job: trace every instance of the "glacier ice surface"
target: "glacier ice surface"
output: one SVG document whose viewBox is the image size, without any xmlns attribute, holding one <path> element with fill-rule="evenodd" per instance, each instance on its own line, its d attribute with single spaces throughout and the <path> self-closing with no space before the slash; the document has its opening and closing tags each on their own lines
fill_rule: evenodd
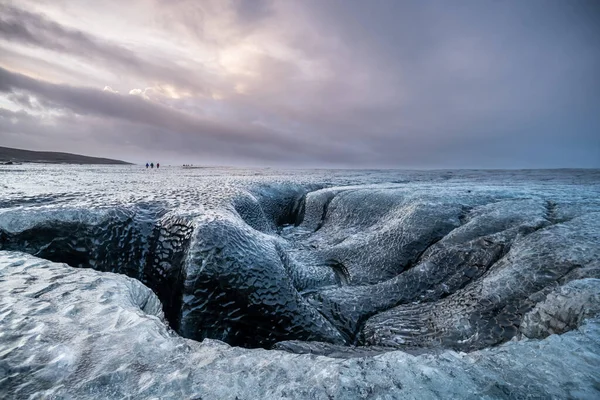
<svg viewBox="0 0 600 400">
<path fill-rule="evenodd" d="M 0 393 L 9 398 L 125 398 L 316 398 L 557 397 L 596 398 L 598 394 L 598 282 L 600 278 L 600 171 L 590 170 L 528 171 L 297 171 L 167 168 L 151 172 L 127 167 L 33 166 L 0 166 L 0 294 Z"/>
</svg>

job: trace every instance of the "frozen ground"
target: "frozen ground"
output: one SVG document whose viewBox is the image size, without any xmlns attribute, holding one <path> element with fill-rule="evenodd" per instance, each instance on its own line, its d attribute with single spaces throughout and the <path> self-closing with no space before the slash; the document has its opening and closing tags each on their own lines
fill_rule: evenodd
<svg viewBox="0 0 600 400">
<path fill-rule="evenodd" d="M 552 397 L 597 398 L 600 393 L 600 332 L 600 170 L 522 171 L 298 171 L 166 168 L 148 171 L 135 166 L 0 166 L 0 372 L 0 392 L 9 398 L 56 396 L 78 398 L 166 397 L 181 398 L 307 398 Z"/>
</svg>

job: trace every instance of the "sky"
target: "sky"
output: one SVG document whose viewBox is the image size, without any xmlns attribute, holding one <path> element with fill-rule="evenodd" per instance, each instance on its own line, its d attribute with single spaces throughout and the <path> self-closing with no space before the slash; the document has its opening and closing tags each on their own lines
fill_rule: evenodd
<svg viewBox="0 0 600 400">
<path fill-rule="evenodd" d="M 145 163 L 255 166 L 371 168 L 600 168 L 600 0 L 374 0 L 370 1 L 338 0 L 69 0 L 0 0 L 0 146 L 37 150 L 60 151 Z"/>
</svg>

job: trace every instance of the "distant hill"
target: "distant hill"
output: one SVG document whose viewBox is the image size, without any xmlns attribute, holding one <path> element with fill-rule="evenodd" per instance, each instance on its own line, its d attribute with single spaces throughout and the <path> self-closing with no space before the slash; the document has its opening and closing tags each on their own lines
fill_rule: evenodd
<svg viewBox="0 0 600 400">
<path fill-rule="evenodd" d="M 0 147 L 0 163 L 12 162 L 27 163 L 42 163 L 65 164 L 118 164 L 125 165 L 130 163 L 124 161 L 111 159 L 85 156 L 76 154 L 57 152 L 48 152 L 24 150 L 4 147 Z"/>
</svg>

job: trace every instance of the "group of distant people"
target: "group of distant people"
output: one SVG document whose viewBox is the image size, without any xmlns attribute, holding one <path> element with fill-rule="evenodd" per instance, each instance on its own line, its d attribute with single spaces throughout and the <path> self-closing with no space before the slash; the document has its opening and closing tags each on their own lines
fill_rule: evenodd
<svg viewBox="0 0 600 400">
<path fill-rule="evenodd" d="M 146 163 L 146 168 L 154 168 L 156 165 L 156 168 L 158 168 L 160 167 L 160 163 L 153 164 L 155 163 L 151 162 L 150 163 Z M 193 164 L 183 164 L 183 167 L 193 167 Z"/>
</svg>

